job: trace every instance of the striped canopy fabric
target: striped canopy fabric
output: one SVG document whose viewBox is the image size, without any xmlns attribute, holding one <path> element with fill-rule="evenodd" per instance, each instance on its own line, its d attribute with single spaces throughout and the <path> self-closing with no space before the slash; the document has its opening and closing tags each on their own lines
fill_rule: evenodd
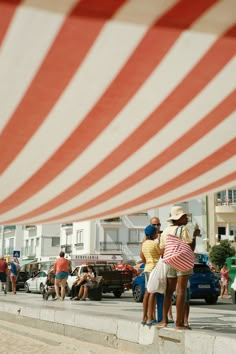
<svg viewBox="0 0 236 354">
<path fill-rule="evenodd" d="M 12 0 L 6 1 L 0 0 L 0 185 L 0 224 L 25 224 L 58 223 L 109 217 L 128 214 L 190 199 L 236 185 L 236 137 L 236 0 L 230 0 L 59 0 Z"/>
</svg>

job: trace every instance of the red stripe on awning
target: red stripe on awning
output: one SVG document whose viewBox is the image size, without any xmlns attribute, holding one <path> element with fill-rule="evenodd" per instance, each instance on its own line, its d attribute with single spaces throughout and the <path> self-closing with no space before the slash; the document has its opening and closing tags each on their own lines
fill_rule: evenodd
<svg viewBox="0 0 236 354">
<path fill-rule="evenodd" d="M 233 139 L 228 143 L 212 154 L 180 175 L 175 177 L 175 178 L 167 183 L 152 190 L 133 200 L 123 204 L 115 208 L 107 210 L 104 212 L 93 215 L 89 215 L 86 219 L 93 219 L 100 218 L 105 215 L 117 215 L 124 210 L 146 203 L 154 198 L 155 195 L 160 196 L 182 185 L 184 189 L 184 184 L 198 177 L 203 174 L 207 171 L 216 167 L 228 159 L 235 155 L 236 145 L 236 139 Z M 46 223 L 51 220 L 49 219 L 38 220 L 37 223 Z M 58 219 L 55 215 L 54 220 Z M 165 204 L 169 203 L 169 199 Z M 183 200 L 182 197 L 181 195 L 181 200 Z M 206 189 L 207 192 L 207 186 Z"/>
<path fill-rule="evenodd" d="M 220 191 L 221 186 L 223 186 L 228 183 L 233 182 L 231 181 L 236 180 L 236 173 L 234 170 L 233 172 L 209 184 L 201 188 L 194 190 L 193 192 L 182 195 L 181 196 L 181 200 L 188 200 L 192 199 L 197 196 L 206 194 L 210 191 L 219 188 Z M 168 201 L 169 204 L 173 204 L 180 201 L 180 199 L 175 199 Z M 165 205 L 165 203 L 162 203 L 158 206 L 160 207 Z M 150 209 L 152 208 L 151 206 Z"/>
<path fill-rule="evenodd" d="M 18 6 L 21 2 L 21 0 L 12 0 L 8 1 L 0 1 L 0 46 L 2 42 L 7 31 L 9 27 L 16 10 Z"/>
<path fill-rule="evenodd" d="M 178 140 L 154 159 L 120 183 L 97 197 L 83 204 L 64 213 L 55 216 L 51 219 L 47 219 L 47 223 L 54 219 L 65 218 L 70 215 L 79 213 L 102 203 L 136 184 L 149 175 L 157 171 L 186 150 L 195 143 L 206 135 L 226 118 L 235 110 L 236 92 L 234 91 L 211 112 Z M 46 212 L 65 202 L 69 199 L 67 195 L 68 191 L 61 194 L 59 198 L 56 198 L 43 206 L 21 216 L 15 220 L 19 222 L 25 219 L 29 219 Z M 80 192 L 85 191 L 85 185 L 78 187 L 74 185 L 73 188 L 74 193 L 73 197 Z M 88 183 L 89 174 L 82 179 L 84 183 Z M 91 173 L 92 176 L 97 176 L 97 172 L 94 169 Z M 58 201 L 60 197 L 60 203 L 54 204 L 52 202 Z M 100 169 L 105 168 L 104 164 L 102 162 Z M 119 151 L 117 151 L 113 154 L 119 155 Z M 10 223 L 11 219 L 6 222 Z M 97 181 L 94 178 L 94 183 Z"/>
<path fill-rule="evenodd" d="M 0 175 L 4 171 L 20 152 L 43 122 L 52 108 L 53 107 L 79 67 L 95 40 L 104 25 L 124 2 L 124 0 L 89 0 L 91 1 L 81 0 L 75 7 L 67 18 L 42 65 L 18 107 L 3 131 L 0 142 Z M 14 137 L 14 144 L 10 149 L 6 149 L 10 137 Z"/>
<path fill-rule="evenodd" d="M 182 29 L 186 29 L 213 4 L 216 0 L 200 0 L 194 5 L 187 0 L 183 0 L 162 16 L 147 33 L 126 64 L 123 69 L 96 105 L 84 120 L 69 138 L 47 162 L 25 183 L 2 203 L 0 211 L 4 212 L 18 205 L 26 200 L 44 187 L 69 165 L 76 158 L 86 149 L 89 145 L 106 127 L 129 101 L 143 83 L 150 75 L 182 33 Z M 157 115 L 155 114 L 136 131 L 130 138 L 126 140 L 117 153 L 112 155 L 112 158 L 104 163 L 103 166 L 96 168 L 96 180 L 103 177 L 103 175 L 127 158 L 144 144 L 145 140 L 150 138 L 168 122 L 173 116 L 158 118 L 158 126 L 156 123 Z M 63 201 L 67 200 L 75 196 L 78 190 L 81 191 L 93 183 L 95 178 L 94 171 L 72 186 L 55 199 L 55 201 L 47 203 L 48 207 L 54 205 L 54 207 Z M 206 79 L 202 86 L 197 87 L 197 91 L 204 85 L 206 85 L 211 77 L 217 73 L 210 71 L 210 75 L 205 75 Z M 174 28 L 170 30 L 168 27 L 175 21 L 181 24 L 181 30 Z M 180 100 L 181 104 L 179 108 L 175 113 L 188 101 L 188 94 L 185 99 L 184 95 Z M 165 107 L 169 112 L 169 101 Z M 186 19 L 183 13 L 183 8 L 186 13 Z M 185 19 L 184 24 L 182 23 L 183 15 Z M 127 84 L 127 78 L 129 78 L 129 84 Z M 153 130 L 153 122 L 156 127 Z M 103 171 L 104 165 L 107 165 Z M 190 77 L 189 82 L 193 79 Z M 189 90 L 189 86 L 185 89 Z M 224 61 L 225 57 L 221 60 Z"/>
</svg>

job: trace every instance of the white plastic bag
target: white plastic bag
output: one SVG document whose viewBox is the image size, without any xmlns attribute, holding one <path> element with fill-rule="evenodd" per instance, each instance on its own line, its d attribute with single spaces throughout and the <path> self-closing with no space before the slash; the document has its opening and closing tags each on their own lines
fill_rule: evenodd
<svg viewBox="0 0 236 354">
<path fill-rule="evenodd" d="M 166 289 L 167 277 L 168 265 L 166 265 L 163 261 L 161 257 L 160 258 L 156 265 L 151 272 L 149 278 L 147 285 L 147 291 L 150 293 L 154 293 L 158 292 L 159 293 L 164 294 Z"/>
</svg>

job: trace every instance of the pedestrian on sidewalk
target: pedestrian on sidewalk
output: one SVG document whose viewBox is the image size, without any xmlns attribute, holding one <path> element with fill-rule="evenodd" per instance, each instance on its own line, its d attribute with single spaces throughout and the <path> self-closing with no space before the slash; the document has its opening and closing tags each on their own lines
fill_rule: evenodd
<svg viewBox="0 0 236 354">
<path fill-rule="evenodd" d="M 9 267 L 10 274 L 10 278 L 12 289 L 12 293 L 15 294 L 16 294 L 16 284 L 17 278 L 20 268 L 19 262 L 17 258 L 14 258 L 12 262 L 10 262 L 10 269 Z"/>
<path fill-rule="evenodd" d="M 228 287 L 231 280 L 229 276 L 229 270 L 227 268 L 227 264 L 225 263 L 221 269 L 220 271 L 221 275 L 221 293 L 220 298 L 224 298 L 223 297 L 225 294 L 227 298 L 229 298 L 231 297 L 228 292 Z"/>
<path fill-rule="evenodd" d="M 184 324 L 185 300 L 187 285 L 189 278 L 193 271 L 192 269 L 185 271 L 180 271 L 170 266 L 167 275 L 167 286 L 165 295 L 164 299 L 163 314 L 163 319 L 161 323 L 156 326 L 159 327 L 167 327 L 167 316 L 169 309 L 171 305 L 171 299 L 173 294 L 176 289 L 176 285 L 178 288 L 178 294 L 176 304 L 176 320 L 175 329 L 191 329 Z M 189 231 L 187 227 L 188 219 L 187 213 L 183 209 L 181 206 L 173 206 L 171 210 L 171 216 L 166 220 L 172 223 L 164 230 L 162 234 L 160 245 L 162 252 L 164 255 L 166 239 L 168 235 L 172 235 L 181 239 L 185 242 L 190 245 L 191 249 L 194 250 L 196 243 L 196 237 L 200 235 L 200 230 L 195 228 L 193 235 L 193 240 L 191 237 Z"/>
<path fill-rule="evenodd" d="M 9 272 L 8 265 L 3 256 L 1 254 L 0 259 L 0 278 L 2 289 L 3 291 L 4 289 L 5 296 L 7 293 L 6 282 L 9 275 Z"/>
<path fill-rule="evenodd" d="M 75 281 L 72 286 L 71 291 L 71 300 L 75 301 L 76 300 L 80 300 L 79 294 L 81 286 L 86 282 L 88 271 L 87 267 L 85 267 L 83 268 L 83 272 L 80 276 L 78 275 Z"/>
<path fill-rule="evenodd" d="M 88 274 L 87 272 L 86 280 L 82 285 L 80 288 L 79 295 L 79 299 L 82 301 L 86 301 L 87 297 L 88 297 L 88 293 L 89 289 L 95 288 L 97 286 L 96 277 L 96 273 L 93 268 L 92 266 L 88 265 L 87 270 L 88 268 Z"/>
<path fill-rule="evenodd" d="M 160 248 L 158 243 L 154 242 L 157 236 L 158 229 L 156 225 L 150 224 L 145 229 L 145 235 L 146 237 L 143 242 L 141 251 L 140 256 L 142 260 L 145 265 L 144 271 L 145 281 L 145 288 L 146 288 L 144 297 L 143 302 L 143 319 L 141 323 L 144 325 L 151 326 L 157 322 L 154 317 L 155 309 L 155 303 L 156 293 L 149 293 L 147 290 L 147 285 L 150 273 L 155 266 L 160 257 Z M 159 218 L 157 224 L 161 225 L 160 224 Z"/>
<path fill-rule="evenodd" d="M 65 254 L 62 250 L 59 255 L 59 258 L 57 258 L 54 264 L 53 270 L 55 275 L 55 288 L 56 296 L 53 300 L 57 300 L 59 299 L 64 300 L 65 297 L 66 285 L 69 273 L 71 273 L 71 266 L 70 261 L 65 258 Z M 61 291 L 61 295 L 60 297 L 60 293 Z"/>
</svg>

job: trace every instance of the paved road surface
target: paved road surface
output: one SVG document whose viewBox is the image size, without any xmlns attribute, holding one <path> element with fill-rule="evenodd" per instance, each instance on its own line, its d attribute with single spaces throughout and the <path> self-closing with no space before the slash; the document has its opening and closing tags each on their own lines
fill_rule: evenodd
<svg viewBox="0 0 236 354">
<path fill-rule="evenodd" d="M 44 331 L 15 324 L 0 320 L 0 353 L 3 354 L 41 354 L 59 354 L 57 353 L 70 354 L 74 353 L 81 354 L 131 354 L 128 352 L 121 351 L 113 348 L 109 348 L 94 344 L 80 341 L 75 339 L 56 334 L 49 333 Z"/>
</svg>

